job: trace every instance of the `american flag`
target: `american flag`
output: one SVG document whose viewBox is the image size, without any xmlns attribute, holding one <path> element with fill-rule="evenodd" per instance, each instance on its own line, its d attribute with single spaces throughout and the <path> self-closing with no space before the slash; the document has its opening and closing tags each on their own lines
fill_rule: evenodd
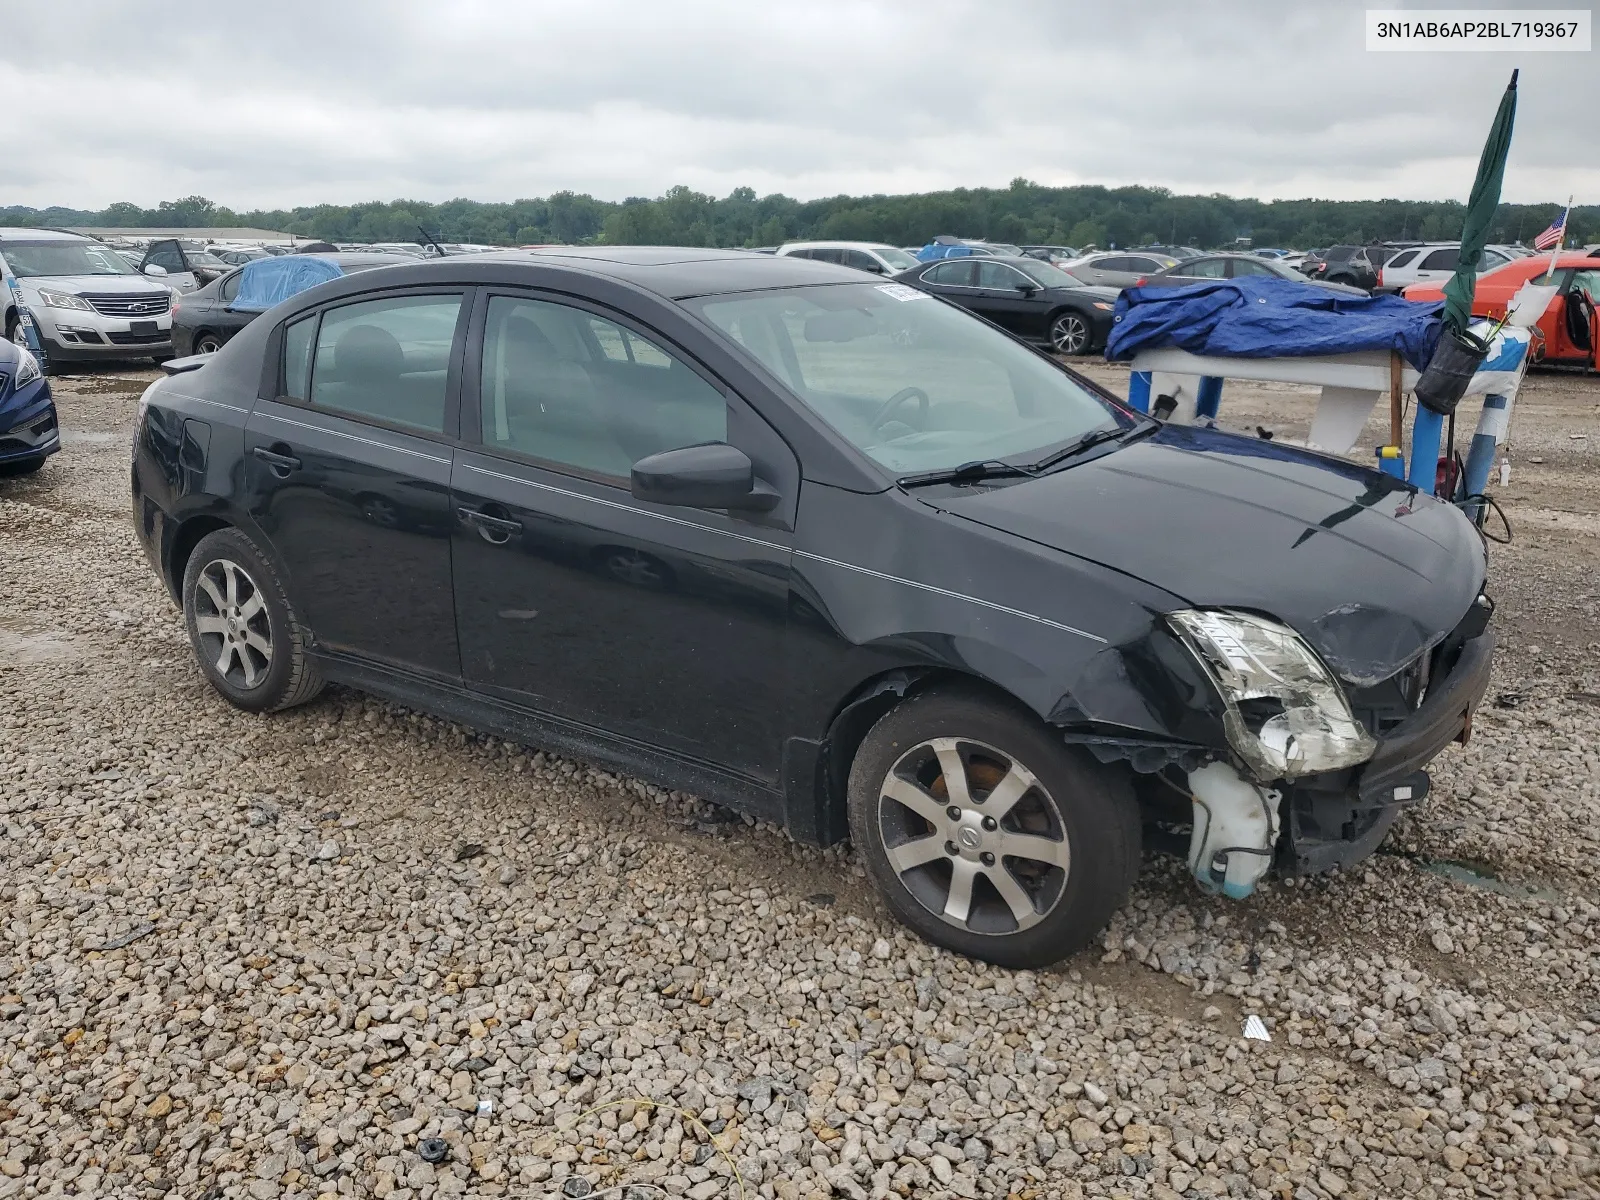
<svg viewBox="0 0 1600 1200">
<path fill-rule="evenodd" d="M 1533 245 L 1536 250 L 1541 251 L 1559 246 L 1564 240 L 1568 209 L 1561 214 L 1551 225 L 1534 239 Z"/>
</svg>

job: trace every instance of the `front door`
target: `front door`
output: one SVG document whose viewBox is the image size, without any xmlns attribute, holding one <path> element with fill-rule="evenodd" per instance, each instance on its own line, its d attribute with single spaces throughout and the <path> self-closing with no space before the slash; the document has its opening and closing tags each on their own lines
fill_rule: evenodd
<svg viewBox="0 0 1600 1200">
<path fill-rule="evenodd" d="M 287 587 L 318 648 L 450 680 L 460 679 L 451 579 L 449 478 L 460 339 L 466 325 L 462 293 L 399 294 L 329 308 L 300 319 L 284 330 L 281 397 L 257 403 L 246 425 L 245 466 L 250 509 L 288 576 Z"/>
<path fill-rule="evenodd" d="M 150 243 L 140 267 L 142 273 L 151 265 L 161 267 L 165 272 L 162 282 L 185 293 L 195 290 L 199 282 L 188 266 L 178 241 L 169 239 Z"/>
<path fill-rule="evenodd" d="M 467 366 L 462 440 L 480 444 L 458 450 L 453 473 L 455 594 L 464 678 L 471 687 L 574 723 L 620 735 L 771 784 L 778 780 L 785 701 L 782 646 L 789 589 L 791 523 L 778 514 L 757 518 L 635 501 L 628 490 L 632 463 L 662 450 L 727 440 L 748 452 L 763 479 L 799 478 L 792 455 L 770 427 L 662 341 L 574 303 L 508 293 L 481 303 L 482 354 Z"/>
<path fill-rule="evenodd" d="M 1015 268 L 1005 263 L 980 258 L 975 261 L 981 298 L 974 306 L 974 310 L 1012 333 L 1037 340 L 1045 337 L 1045 316 L 1049 303 L 1038 297 L 1041 290 L 1034 281 Z M 1025 284 L 1029 286 L 1029 291 L 1021 290 Z"/>
</svg>

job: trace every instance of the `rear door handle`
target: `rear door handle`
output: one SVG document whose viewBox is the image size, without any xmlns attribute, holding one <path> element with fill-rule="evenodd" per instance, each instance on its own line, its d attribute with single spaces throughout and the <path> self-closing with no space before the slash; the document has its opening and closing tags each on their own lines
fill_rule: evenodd
<svg viewBox="0 0 1600 1200">
<path fill-rule="evenodd" d="M 258 445 L 252 449 L 253 455 L 267 464 L 276 476 L 282 478 L 301 467 L 301 460 L 297 457 Z"/>
<path fill-rule="evenodd" d="M 504 544 L 513 536 L 522 532 L 523 527 L 521 522 L 465 506 L 459 506 L 458 513 L 464 521 L 477 527 L 479 533 L 485 540 L 495 544 Z"/>
</svg>

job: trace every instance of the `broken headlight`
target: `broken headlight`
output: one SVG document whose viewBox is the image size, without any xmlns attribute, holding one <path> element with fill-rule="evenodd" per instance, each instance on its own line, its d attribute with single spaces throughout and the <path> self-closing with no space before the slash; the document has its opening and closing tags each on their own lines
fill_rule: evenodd
<svg viewBox="0 0 1600 1200">
<path fill-rule="evenodd" d="M 1376 747 L 1375 741 L 1355 719 L 1341 687 L 1328 668 L 1296 632 L 1280 622 L 1249 613 L 1223 610 L 1185 610 L 1168 614 L 1168 620 L 1206 668 L 1225 702 L 1224 727 L 1232 747 L 1259 780 L 1293 779 L 1303 775 L 1349 767 L 1369 759 Z"/>
</svg>

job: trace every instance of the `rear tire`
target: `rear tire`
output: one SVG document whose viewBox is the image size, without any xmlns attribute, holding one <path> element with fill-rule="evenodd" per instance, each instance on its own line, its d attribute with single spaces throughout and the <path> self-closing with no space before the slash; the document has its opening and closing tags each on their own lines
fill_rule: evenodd
<svg viewBox="0 0 1600 1200">
<path fill-rule="evenodd" d="M 897 917 L 929 941 L 963 954 L 1013 968 L 1037 968 L 1056 962 L 1088 944 L 1125 900 L 1140 867 L 1140 812 L 1126 776 L 1066 746 L 1030 712 L 958 685 L 917 694 L 888 711 L 865 736 L 852 763 L 847 794 L 852 838 L 867 870 Z M 960 764 L 961 777 L 952 789 L 945 764 Z"/>
<path fill-rule="evenodd" d="M 309 701 L 319 693 L 324 683 L 306 649 L 310 637 L 298 622 L 277 571 L 267 556 L 240 530 L 225 527 L 202 538 L 187 560 L 182 591 L 185 622 L 196 658 L 208 682 L 235 707 L 252 712 L 277 711 Z"/>
<path fill-rule="evenodd" d="M 196 355 L 207 355 L 216 353 L 224 344 L 218 335 L 209 331 L 204 331 L 196 336 L 193 343 L 192 352 Z"/>
</svg>

